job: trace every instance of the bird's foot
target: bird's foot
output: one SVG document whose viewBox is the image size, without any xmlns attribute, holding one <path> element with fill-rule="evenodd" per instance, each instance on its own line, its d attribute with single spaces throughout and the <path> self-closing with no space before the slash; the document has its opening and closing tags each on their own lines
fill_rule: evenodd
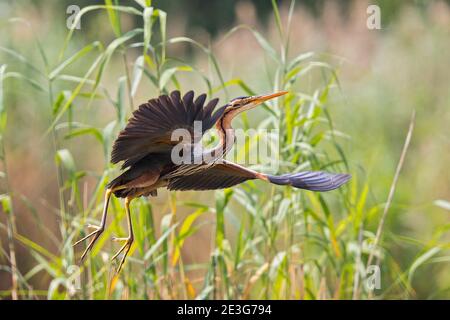
<svg viewBox="0 0 450 320">
<path fill-rule="evenodd" d="M 132 236 L 125 238 L 113 238 L 112 240 L 116 242 L 125 242 L 124 244 L 119 250 L 111 259 L 112 261 L 116 259 L 123 251 L 124 253 L 124 254 L 121 260 L 117 269 L 117 273 L 119 273 L 120 272 L 128 254 L 131 248 L 132 244 L 134 240 Z"/>
<path fill-rule="evenodd" d="M 75 246 L 87 239 L 92 237 L 92 239 L 89 243 L 82 255 L 80 261 L 81 262 L 83 261 L 86 255 L 92 248 L 94 244 L 104 230 L 104 226 L 100 226 L 88 225 L 88 228 L 93 229 L 95 230 L 86 236 L 74 243 L 73 246 Z"/>
</svg>

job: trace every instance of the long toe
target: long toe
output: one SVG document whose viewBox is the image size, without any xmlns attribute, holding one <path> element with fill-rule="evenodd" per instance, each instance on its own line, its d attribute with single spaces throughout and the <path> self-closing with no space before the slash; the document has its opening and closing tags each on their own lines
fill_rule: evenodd
<svg viewBox="0 0 450 320">
<path fill-rule="evenodd" d="M 82 262 L 86 256 L 89 251 L 90 251 L 97 240 L 104 230 L 101 226 L 97 226 L 95 231 L 92 232 L 86 236 L 74 243 L 73 246 L 75 246 L 84 241 L 92 237 L 92 239 L 84 251 L 81 257 L 80 262 Z"/>
<path fill-rule="evenodd" d="M 119 273 L 122 268 L 124 263 L 131 248 L 133 242 L 133 238 L 116 238 L 112 240 L 119 241 L 125 241 L 125 243 L 111 259 L 111 261 L 115 260 L 123 251 L 124 254 L 121 260 L 117 269 L 117 273 Z"/>
</svg>

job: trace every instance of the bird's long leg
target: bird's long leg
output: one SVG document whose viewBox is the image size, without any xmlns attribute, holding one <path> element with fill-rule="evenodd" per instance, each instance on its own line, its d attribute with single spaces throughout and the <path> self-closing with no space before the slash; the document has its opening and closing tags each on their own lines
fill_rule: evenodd
<svg viewBox="0 0 450 320">
<path fill-rule="evenodd" d="M 128 228 L 129 236 L 126 238 L 114 238 L 113 241 L 120 241 L 120 242 L 124 241 L 125 243 L 119 250 L 111 259 L 112 260 L 116 259 L 123 251 L 124 253 L 117 270 L 117 273 L 119 273 L 122 267 L 131 248 L 132 244 L 134 240 L 133 228 L 132 225 L 130 209 L 130 203 L 133 198 L 129 197 L 125 197 L 125 206 L 127 217 Z"/>
<path fill-rule="evenodd" d="M 105 228 L 107 213 L 110 197 L 113 190 L 111 189 L 107 189 L 105 193 L 105 197 L 103 213 L 102 216 L 100 226 L 97 226 L 89 225 L 90 228 L 94 228 L 95 230 L 86 236 L 76 242 L 75 242 L 73 246 L 75 246 L 87 239 L 92 237 L 92 238 L 82 255 L 80 261 L 82 262 L 84 259 L 86 255 L 92 248 L 94 244 L 99 237 L 101 235 Z"/>
</svg>

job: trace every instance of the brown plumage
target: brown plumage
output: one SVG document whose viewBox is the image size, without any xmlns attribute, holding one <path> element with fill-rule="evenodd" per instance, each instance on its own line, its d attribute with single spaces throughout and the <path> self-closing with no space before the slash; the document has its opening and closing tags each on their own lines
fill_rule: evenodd
<svg viewBox="0 0 450 320">
<path fill-rule="evenodd" d="M 268 95 L 236 98 L 215 111 L 219 99 L 213 99 L 205 105 L 206 95 L 202 94 L 195 99 L 193 91 L 189 91 L 182 98 L 179 91 L 174 91 L 169 95 L 162 95 L 143 104 L 134 112 L 127 125 L 120 133 L 114 144 L 111 156 L 111 163 L 117 163 L 123 161 L 122 168 L 127 170 L 108 184 L 105 196 L 105 202 L 101 224 L 94 231 L 75 243 L 75 245 L 87 239 L 92 238 L 84 252 L 81 259 L 85 257 L 105 228 L 107 210 L 111 194 L 125 199 L 129 234 L 127 238 L 113 239 L 126 242 L 113 257 L 114 260 L 120 253 L 125 252 L 118 268 L 119 272 L 131 247 L 133 240 L 133 232 L 129 204 L 132 199 L 142 196 L 156 196 L 158 188 L 165 187 L 170 190 L 211 190 L 227 188 L 249 180 L 257 179 L 280 185 L 289 185 L 298 188 L 315 191 L 328 191 L 337 188 L 350 179 L 350 175 L 319 172 L 303 172 L 276 176 L 268 175 L 251 170 L 223 159 L 233 144 L 235 139 L 231 124 L 232 119 L 241 112 L 248 110 L 270 99 L 283 95 L 288 92 L 282 92 Z M 190 138 L 182 152 L 189 160 L 202 160 L 188 163 L 174 163 L 171 153 L 180 142 L 171 138 L 175 129 L 185 129 Z M 193 147 L 201 141 L 203 133 L 215 126 L 220 138 L 220 144 L 213 149 L 198 154 Z M 200 135 L 195 135 L 196 125 L 201 125 Z"/>
</svg>

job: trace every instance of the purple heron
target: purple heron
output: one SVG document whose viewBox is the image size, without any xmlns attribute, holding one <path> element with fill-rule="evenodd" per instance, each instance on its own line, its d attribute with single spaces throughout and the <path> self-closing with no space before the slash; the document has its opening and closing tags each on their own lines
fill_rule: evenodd
<svg viewBox="0 0 450 320">
<path fill-rule="evenodd" d="M 120 271 L 133 242 L 133 230 L 130 209 L 130 202 L 137 197 L 146 196 L 156 196 L 158 188 L 165 187 L 169 190 L 211 190 L 228 188 L 248 180 L 257 179 L 279 185 L 289 185 L 296 188 L 321 192 L 336 189 L 350 179 L 350 174 L 337 174 L 318 171 L 308 171 L 275 176 L 257 172 L 223 159 L 225 155 L 231 148 L 235 141 L 235 133 L 231 125 L 233 118 L 242 112 L 253 108 L 270 99 L 286 94 L 286 91 L 265 95 L 236 98 L 214 111 L 219 99 L 214 99 L 205 104 L 206 94 L 202 94 L 194 100 L 194 91 L 189 91 L 182 98 L 179 91 L 174 91 L 167 95 L 162 95 L 143 104 L 134 112 L 125 129 L 121 131 L 113 146 L 111 160 L 114 164 L 123 161 L 122 169 L 128 169 L 109 183 L 105 193 L 104 207 L 100 225 L 94 226 L 95 230 L 76 242 L 74 246 L 89 238 L 91 239 L 81 257 L 82 261 L 105 229 L 108 206 L 111 195 L 125 199 L 125 206 L 127 217 L 129 235 L 125 238 L 113 238 L 114 241 L 125 242 L 112 259 L 116 259 L 122 252 L 124 253 L 117 270 Z M 190 133 L 191 141 L 180 153 L 192 161 L 184 163 L 174 163 L 172 152 L 179 142 L 171 137 L 175 129 L 183 129 Z M 201 141 L 203 133 L 215 126 L 221 142 L 214 148 L 196 153 L 193 147 Z M 199 135 L 194 132 L 196 122 L 200 124 L 201 131 Z"/>
</svg>

